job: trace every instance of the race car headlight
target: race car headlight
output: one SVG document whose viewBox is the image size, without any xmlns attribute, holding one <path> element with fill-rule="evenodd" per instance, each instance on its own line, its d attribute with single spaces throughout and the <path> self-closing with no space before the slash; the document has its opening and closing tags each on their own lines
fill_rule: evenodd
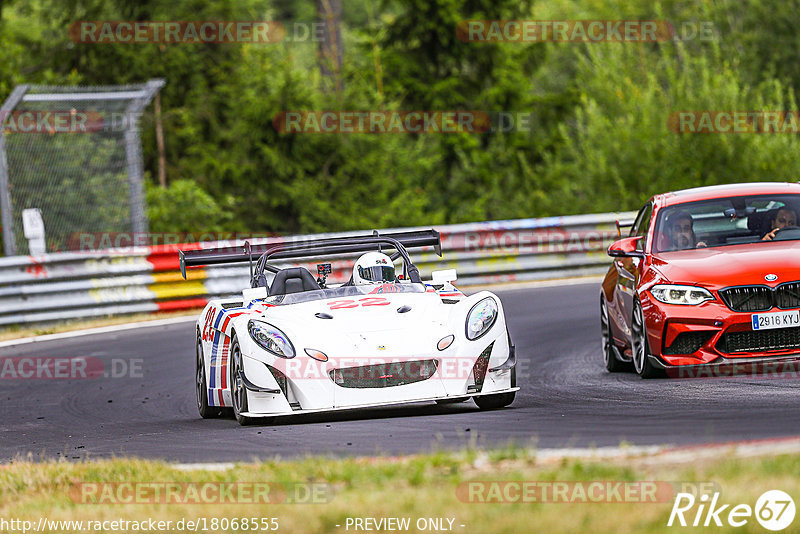
<svg viewBox="0 0 800 534">
<path fill-rule="evenodd" d="M 296 354 L 293 346 L 286 335 L 280 330 L 272 325 L 260 321 L 250 320 L 248 323 L 248 331 L 251 337 L 260 347 L 277 356 L 284 358 L 293 358 Z"/>
<path fill-rule="evenodd" d="M 498 313 L 498 307 L 496 301 L 491 297 L 486 297 L 473 306 L 468 314 L 466 322 L 466 335 L 467 339 L 472 340 L 478 339 L 486 333 L 493 325 L 496 320 Z"/>
<path fill-rule="evenodd" d="M 713 295 L 705 288 L 694 286 L 660 284 L 653 286 L 650 290 L 651 294 L 660 302 L 669 304 L 688 305 L 697 305 L 708 300 L 714 300 Z"/>
</svg>

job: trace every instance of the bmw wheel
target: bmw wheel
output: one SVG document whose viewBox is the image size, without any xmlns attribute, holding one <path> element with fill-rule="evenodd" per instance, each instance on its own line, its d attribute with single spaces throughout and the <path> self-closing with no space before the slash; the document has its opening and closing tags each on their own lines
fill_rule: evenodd
<svg viewBox="0 0 800 534">
<path fill-rule="evenodd" d="M 631 334 L 633 358 L 634 370 L 643 378 L 653 378 L 661 375 L 660 370 L 653 366 L 650 360 L 650 352 L 649 343 L 647 338 L 643 312 L 640 301 L 637 298 L 634 302 L 633 313 L 631 327 Z"/>
</svg>

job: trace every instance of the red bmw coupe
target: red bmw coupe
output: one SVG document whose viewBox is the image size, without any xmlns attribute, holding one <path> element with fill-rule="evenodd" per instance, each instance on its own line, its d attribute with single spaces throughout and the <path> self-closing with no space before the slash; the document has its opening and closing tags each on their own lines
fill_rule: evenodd
<svg viewBox="0 0 800 534">
<path fill-rule="evenodd" d="M 766 361 L 797 360 L 800 352 L 800 183 L 747 183 L 697 188 L 656 195 L 642 207 L 632 224 L 629 236 L 612 244 L 607 252 L 615 259 L 602 284 L 600 307 L 604 363 L 607 370 L 613 372 L 632 368 L 641 376 L 646 378 L 723 364 L 753 364 Z"/>
</svg>

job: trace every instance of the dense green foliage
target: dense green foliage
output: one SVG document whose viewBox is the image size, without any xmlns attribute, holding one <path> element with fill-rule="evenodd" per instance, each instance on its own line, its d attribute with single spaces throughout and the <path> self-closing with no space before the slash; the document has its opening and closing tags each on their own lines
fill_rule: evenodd
<svg viewBox="0 0 800 534">
<path fill-rule="evenodd" d="M 278 0 L 2 0 L 0 18 L 0 98 L 5 98 L 17 83 L 118 85 L 162 76 L 167 82 L 162 94 L 169 190 L 148 185 L 149 217 L 154 231 L 255 231 L 310 232 L 636 209 L 649 195 L 666 190 L 734 181 L 794 180 L 800 168 L 800 145 L 795 134 L 690 135 L 673 133 L 668 127 L 669 113 L 682 110 L 793 110 L 800 81 L 800 36 L 795 29 L 800 18 L 799 0 L 663 0 L 529 1 L 519 0 L 348 0 L 343 2 L 342 31 L 345 49 L 340 92 L 320 76 L 316 42 L 287 39 L 275 44 L 84 44 L 71 42 L 66 28 L 78 20 L 280 20 L 291 33 L 295 23 L 316 23 L 315 0 Z M 528 128 L 477 134 L 280 134 L 273 125 L 273 117 L 286 110 L 456 110 L 461 109 L 529 115 Z M 711 24 L 713 39 L 695 38 L 658 43 L 466 43 L 458 39 L 455 26 L 464 19 L 626 19 L 671 21 L 681 37 L 691 37 L 683 28 Z M 151 107 L 143 123 L 145 159 L 149 177 L 156 176 L 157 154 Z"/>
</svg>

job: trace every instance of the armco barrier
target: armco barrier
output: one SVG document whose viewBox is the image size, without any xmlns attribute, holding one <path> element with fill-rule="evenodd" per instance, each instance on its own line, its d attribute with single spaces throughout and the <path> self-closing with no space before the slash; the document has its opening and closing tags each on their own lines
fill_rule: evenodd
<svg viewBox="0 0 800 534">
<path fill-rule="evenodd" d="M 190 309 L 204 306 L 209 298 L 239 294 L 249 283 L 248 265 L 228 265 L 189 269 L 186 281 L 180 276 L 177 249 L 183 249 L 234 245 L 243 243 L 226 241 L 57 253 L 34 257 L 24 256 L 0 258 L 0 326 L 132 313 Z M 454 268 L 458 271 L 458 285 L 463 286 L 598 274 L 604 272 L 609 262 L 604 249 L 617 237 L 616 220 L 633 218 L 633 213 L 627 212 L 460 224 L 435 227 L 442 233 L 443 258 L 438 258 L 430 247 L 410 252 L 425 278 L 432 270 Z M 345 282 L 349 277 L 354 257 L 333 260 L 333 274 L 328 278 L 331 283 Z M 341 235 L 363 235 L 369 231 L 253 239 L 252 243 L 269 243 L 289 240 L 298 241 Z M 421 227 L 390 229 L 385 232 L 425 229 Z M 304 264 L 314 272 L 315 258 Z"/>
</svg>

